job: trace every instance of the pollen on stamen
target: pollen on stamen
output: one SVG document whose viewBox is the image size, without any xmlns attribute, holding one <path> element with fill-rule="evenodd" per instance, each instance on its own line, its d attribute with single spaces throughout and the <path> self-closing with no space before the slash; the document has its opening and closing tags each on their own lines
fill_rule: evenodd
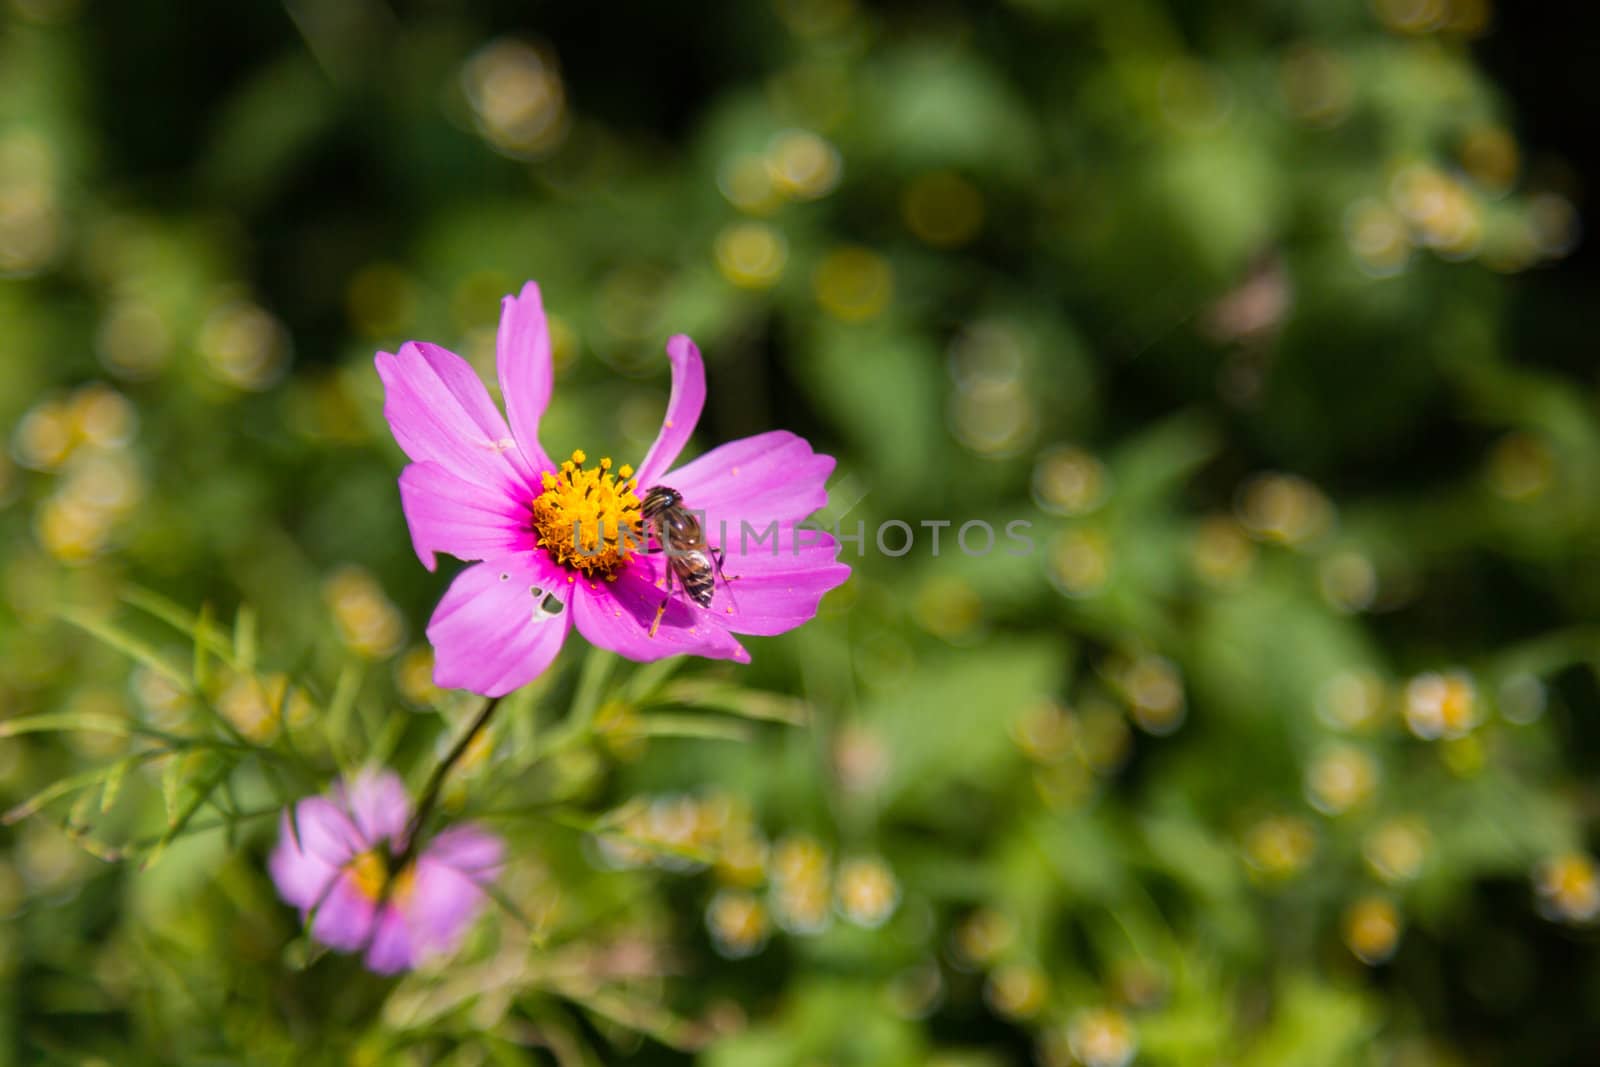
<svg viewBox="0 0 1600 1067">
<path fill-rule="evenodd" d="M 542 491 L 531 504 L 531 529 L 537 536 L 537 545 L 571 572 L 583 573 L 588 580 L 612 579 L 641 541 L 642 517 L 640 503 L 630 482 L 618 480 L 611 457 L 602 457 L 595 468 L 585 468 L 586 453 L 575 449 L 557 472 L 544 472 L 541 477 Z M 569 583 L 575 581 L 575 573 L 568 573 Z"/>
</svg>

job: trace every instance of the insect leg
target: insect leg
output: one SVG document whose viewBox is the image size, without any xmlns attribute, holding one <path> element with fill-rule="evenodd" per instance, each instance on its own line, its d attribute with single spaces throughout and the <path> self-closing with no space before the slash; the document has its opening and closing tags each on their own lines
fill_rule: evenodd
<svg viewBox="0 0 1600 1067">
<path fill-rule="evenodd" d="M 658 630 L 661 620 L 673 594 L 675 573 L 670 558 L 665 567 L 666 595 L 660 603 L 650 628 L 648 636 L 653 638 Z"/>
<path fill-rule="evenodd" d="M 732 606 L 737 611 L 737 602 L 732 590 L 731 582 L 735 580 L 740 576 L 728 576 L 723 573 L 723 565 L 724 551 L 721 546 L 709 548 L 709 553 L 712 557 L 717 576 L 727 590 L 728 596 Z"/>
</svg>

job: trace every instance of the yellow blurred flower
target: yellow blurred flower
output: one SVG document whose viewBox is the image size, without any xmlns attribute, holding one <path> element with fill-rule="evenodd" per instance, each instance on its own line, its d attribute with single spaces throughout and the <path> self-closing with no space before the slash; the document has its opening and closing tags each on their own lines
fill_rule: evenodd
<svg viewBox="0 0 1600 1067">
<path fill-rule="evenodd" d="M 1418 878 L 1426 861 L 1430 838 L 1426 825 L 1417 817 L 1401 817 L 1388 820 L 1369 833 L 1363 844 L 1363 854 L 1369 867 L 1383 881 L 1390 884 L 1402 884 Z"/>
<path fill-rule="evenodd" d="M 1304 819 L 1289 814 L 1263 818 L 1248 829 L 1244 839 L 1244 856 L 1252 870 L 1269 880 L 1285 880 L 1301 872 L 1311 860 L 1316 848 L 1316 830 Z"/>
<path fill-rule="evenodd" d="M 836 880 L 837 899 L 840 912 L 849 921 L 860 926 L 872 928 L 882 925 L 893 913 L 899 901 L 900 889 L 893 873 L 884 861 L 875 857 L 864 857 L 846 861 L 840 865 Z"/>
<path fill-rule="evenodd" d="M 1344 232 L 1351 251 L 1366 272 L 1377 277 L 1388 277 L 1399 273 L 1406 267 L 1412 252 L 1410 235 L 1404 218 L 1391 206 L 1374 198 L 1366 198 L 1351 204 L 1344 214 Z"/>
<path fill-rule="evenodd" d="M 323 596 L 332 613 L 341 639 L 345 645 L 366 658 L 379 659 L 391 654 L 399 648 L 405 637 L 404 619 L 369 571 L 355 565 L 345 565 L 334 571 L 323 583 Z"/>
<path fill-rule="evenodd" d="M 1326 531 L 1333 522 L 1333 506 L 1320 490 L 1305 479 L 1290 474 L 1268 473 L 1252 479 L 1242 487 L 1239 502 L 1239 518 L 1246 529 L 1261 539 L 1289 546 L 1299 546 L 1311 541 Z"/>
<path fill-rule="evenodd" d="M 264 309 L 246 300 L 232 299 L 219 305 L 205 318 L 198 341 L 198 348 L 208 370 L 223 383 L 242 390 L 263 390 L 275 384 L 289 362 L 290 346 L 288 333 L 279 320 Z"/>
<path fill-rule="evenodd" d="M 148 301 L 130 297 L 117 301 L 108 309 L 100 325 L 96 342 L 102 363 L 114 374 L 123 378 L 141 380 L 155 376 L 165 368 L 170 358 L 173 345 L 172 331 L 158 308 Z"/>
<path fill-rule="evenodd" d="M 48 471 L 57 469 L 68 457 L 76 443 L 72 421 L 67 405 L 59 401 L 48 400 L 37 404 L 24 413 L 13 432 L 12 449 L 18 463 L 35 470 Z"/>
<path fill-rule="evenodd" d="M 1021 751 L 1032 761 L 1043 764 L 1055 763 L 1067 757 L 1072 750 L 1076 737 L 1075 724 L 1069 711 L 1053 700 L 1043 699 L 1023 710 L 1012 722 L 1011 735 Z"/>
<path fill-rule="evenodd" d="M 276 738 L 285 721 L 291 729 L 306 725 L 315 713 L 316 707 L 303 689 L 296 687 L 291 691 L 289 679 L 284 674 L 277 673 L 264 676 L 236 675 L 217 697 L 217 710 L 248 740 L 257 744 L 266 744 Z"/>
<path fill-rule="evenodd" d="M 1386 692 L 1383 680 L 1368 670 L 1353 670 L 1340 673 L 1327 681 L 1320 690 L 1317 706 L 1319 717 L 1330 726 L 1345 731 L 1359 731 L 1373 726 L 1383 714 Z"/>
<path fill-rule="evenodd" d="M 724 889 L 715 894 L 707 907 L 706 924 L 716 950 L 725 957 L 737 959 L 755 955 L 766 944 L 770 931 L 770 921 L 765 907 L 759 899 L 748 892 Z"/>
<path fill-rule="evenodd" d="M 1078 1012 L 1068 1024 L 1067 1037 L 1071 1053 L 1085 1067 L 1123 1067 L 1131 1061 L 1137 1050 L 1137 1038 L 1132 1024 L 1127 1016 L 1113 1008 L 1095 1008 Z"/>
<path fill-rule="evenodd" d="M 1033 470 L 1033 488 L 1035 499 L 1044 510 L 1063 515 L 1079 515 L 1092 511 L 1101 504 L 1107 493 L 1109 477 L 1104 465 L 1092 454 L 1076 446 L 1058 445 L 1048 448 L 1039 454 Z"/>
<path fill-rule="evenodd" d="M 768 224 L 752 221 L 733 223 L 721 231 L 715 240 L 715 257 L 719 270 L 731 284 L 744 288 L 757 289 L 770 287 L 780 280 L 787 258 L 787 244 L 782 234 Z"/>
<path fill-rule="evenodd" d="M 1534 871 L 1534 883 L 1541 913 L 1554 920 L 1577 924 L 1590 923 L 1600 916 L 1600 875 L 1591 856 L 1570 851 L 1541 862 Z"/>
<path fill-rule="evenodd" d="M 568 128 L 565 92 L 553 54 L 514 39 L 498 39 L 482 47 L 467 60 L 461 74 L 462 86 L 473 111 L 478 131 L 496 150 L 515 158 L 537 158 L 560 144 Z"/>
<path fill-rule="evenodd" d="M 131 441 L 137 427 L 137 415 L 131 403 L 120 393 L 104 384 L 94 383 L 76 390 L 69 399 L 69 415 L 77 438 L 86 444 L 101 449 L 114 449 L 123 447 Z"/>
<path fill-rule="evenodd" d="M 771 173 L 764 158 L 757 155 L 743 155 L 730 158 L 724 162 L 718 173 L 718 188 L 734 207 L 747 214 L 762 216 L 769 215 L 784 203 L 773 183 Z"/>
<path fill-rule="evenodd" d="M 1408 727 L 1413 734 L 1422 740 L 1433 740 L 1459 738 L 1470 732 L 1480 721 L 1479 703 L 1472 680 L 1463 672 L 1453 671 L 1448 673 L 1430 672 L 1419 675 L 1410 681 L 1405 690 L 1404 715 Z"/>
<path fill-rule="evenodd" d="M 718 878 L 726 884 L 751 888 L 760 884 L 766 877 L 770 849 L 764 838 L 751 827 L 743 832 L 727 835 L 718 851 L 715 867 Z"/>
<path fill-rule="evenodd" d="M 1418 242 L 1449 258 L 1464 258 L 1477 250 L 1483 235 L 1482 211 L 1477 201 L 1463 184 L 1455 178 L 1432 166 L 1419 164 L 1405 167 L 1397 172 L 1391 184 L 1391 200 L 1411 227 Z"/>
<path fill-rule="evenodd" d="M 778 925 L 791 934 L 807 936 L 819 934 L 830 925 L 832 896 L 827 871 L 823 870 L 814 876 L 773 882 L 770 892 L 772 910 Z"/>
<path fill-rule="evenodd" d="M 1330 815 L 1342 814 L 1371 796 L 1377 785 L 1378 773 L 1375 761 L 1365 751 L 1350 745 L 1338 745 L 1322 753 L 1307 769 L 1305 789 L 1308 801 L 1320 812 Z"/>
<path fill-rule="evenodd" d="M 885 258 L 872 250 L 858 246 L 844 246 L 829 252 L 820 263 L 813 276 L 813 285 L 817 300 L 826 313 L 844 322 L 861 322 L 878 316 L 888 307 L 893 297 L 894 285 L 893 269 Z"/>
<path fill-rule="evenodd" d="M 1215 585 L 1227 585 L 1239 580 L 1247 574 L 1254 560 L 1256 549 L 1239 524 L 1231 517 L 1224 515 L 1212 515 L 1202 520 L 1194 533 L 1190 549 L 1190 557 L 1196 572 L 1205 580 Z"/>
<path fill-rule="evenodd" d="M 1403 927 L 1401 917 L 1392 902 L 1381 896 L 1368 896 L 1355 901 L 1344 912 L 1341 923 L 1343 940 L 1352 953 L 1365 964 L 1378 965 L 1390 959 L 1398 946 Z"/>
<path fill-rule="evenodd" d="M 1057 589 L 1067 596 L 1077 598 L 1093 596 L 1105 586 L 1111 575 L 1113 564 L 1113 553 L 1108 537 L 1098 527 L 1074 527 L 1059 534 L 1051 543 L 1049 553 L 1049 576 Z"/>
<path fill-rule="evenodd" d="M 996 1013 L 1008 1019 L 1021 1021 L 1034 1018 L 1045 1005 L 1049 990 L 1048 978 L 1040 968 L 1030 963 L 1015 962 L 1003 965 L 991 973 L 984 987 L 985 998 Z"/>
<path fill-rule="evenodd" d="M 394 672 L 396 686 L 402 697 L 411 704 L 423 707 L 431 706 L 440 699 L 444 692 L 433 683 L 434 657 L 431 646 L 424 644 L 411 647 L 395 661 Z"/>
<path fill-rule="evenodd" d="M 55 494 L 41 503 L 35 515 L 35 532 L 41 546 L 60 561 L 71 564 L 83 563 L 103 553 L 109 545 L 112 532 L 112 519 L 107 513 L 61 494 Z"/>
<path fill-rule="evenodd" d="M 808 130 L 788 130 L 775 135 L 769 147 L 766 160 L 769 177 L 774 188 L 787 197 L 808 200 L 825 196 L 837 186 L 842 172 L 842 161 L 837 149 L 825 139 Z"/>
<path fill-rule="evenodd" d="M 1128 704 L 1132 718 L 1142 730 L 1156 736 L 1166 736 L 1180 728 L 1185 717 L 1186 708 L 1182 678 L 1176 665 L 1163 657 L 1147 653 L 1134 659 L 1117 671 L 1117 681 Z"/>
<path fill-rule="evenodd" d="M 1329 556 L 1319 565 L 1319 586 L 1324 599 L 1340 612 L 1354 613 L 1364 611 L 1372 606 L 1378 591 L 1377 572 L 1370 559 L 1357 551 L 1342 551 Z"/>
<path fill-rule="evenodd" d="M 135 701 L 144 710 L 147 720 L 158 729 L 173 732 L 180 730 L 188 721 L 195 709 L 191 697 L 173 680 L 166 675 L 141 664 L 132 673 L 130 684 Z"/>
<path fill-rule="evenodd" d="M 772 872 L 774 879 L 782 881 L 795 881 L 812 880 L 826 875 L 829 861 L 828 852 L 821 843 L 811 836 L 802 834 L 790 834 L 781 839 L 775 847 L 772 857 Z"/>
<path fill-rule="evenodd" d="M 992 908 L 980 908 L 969 915 L 958 925 L 953 934 L 954 948 L 959 958 L 970 967 L 987 967 L 999 959 L 1015 942 L 1017 935 L 1015 923 L 1003 913 Z"/>
</svg>

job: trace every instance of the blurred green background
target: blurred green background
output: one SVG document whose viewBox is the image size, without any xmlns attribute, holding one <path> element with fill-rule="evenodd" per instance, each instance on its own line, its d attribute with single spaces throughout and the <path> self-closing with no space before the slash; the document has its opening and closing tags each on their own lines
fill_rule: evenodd
<svg viewBox="0 0 1600 1067">
<path fill-rule="evenodd" d="M 1596 80 L 1581 65 L 1585 25 L 1476 0 L 863 2 L 838 0 L 612 5 L 299 0 L 200 5 L 4 0 L 0 34 L 0 718 L 133 722 L 208 741 L 160 759 L 115 731 L 16 732 L 0 749 L 0 1063 L 709 1064 L 713 1067 L 1578 1064 L 1600 1060 L 1599 874 L 1591 848 L 1600 797 L 1600 427 L 1578 214 Z M 460 351 L 491 381 L 498 300 L 530 277 L 543 284 L 558 368 L 545 445 L 638 460 L 666 401 L 665 337 L 688 331 L 707 354 L 710 393 L 697 447 L 783 426 L 840 458 L 826 519 L 870 531 L 854 576 L 800 632 L 752 642 L 753 666 L 615 664 L 573 643 L 470 760 L 449 801 L 513 841 L 502 903 L 453 962 L 395 982 L 313 949 L 263 873 L 278 805 L 372 759 L 420 779 L 472 702 L 432 691 L 423 626 L 447 579 L 417 565 L 402 519 L 372 353 L 417 337 Z M 1033 553 L 955 551 L 955 525 L 1029 521 Z M 870 532 L 882 521 L 952 521 L 935 556 L 928 527 L 901 557 L 876 551 Z"/>
</svg>

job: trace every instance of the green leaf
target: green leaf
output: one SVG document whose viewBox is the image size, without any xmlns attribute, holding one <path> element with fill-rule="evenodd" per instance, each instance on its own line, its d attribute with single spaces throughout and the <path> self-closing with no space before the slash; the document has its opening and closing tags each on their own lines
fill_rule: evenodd
<svg viewBox="0 0 1600 1067">
<path fill-rule="evenodd" d="M 235 665 L 234 648 L 226 634 L 211 622 L 209 605 L 204 606 L 199 617 L 176 603 L 150 590 L 131 585 L 123 591 L 120 598 L 130 606 L 143 611 L 189 637 L 191 641 L 230 665 Z"/>
<path fill-rule="evenodd" d="M 616 655 L 598 646 L 590 646 L 583 662 L 576 690 L 569 714 L 569 721 L 575 726 L 590 723 L 599 704 L 605 685 L 617 662 Z"/>
<path fill-rule="evenodd" d="M 193 660 L 193 684 L 196 691 L 205 691 L 208 679 L 208 670 L 205 641 L 197 637 L 193 644 L 194 655 Z M 205 603 L 202 607 L 196 626 L 197 633 L 203 632 L 209 628 L 210 605 Z"/>
<path fill-rule="evenodd" d="M 128 769 L 131 764 L 125 760 L 113 765 L 111 772 L 103 782 L 100 809 L 101 814 L 108 813 L 114 805 L 118 797 Z"/>
<path fill-rule="evenodd" d="M 248 604 L 241 604 L 236 615 L 234 634 L 234 651 L 237 669 L 247 673 L 253 673 L 257 659 L 257 619 L 254 611 Z"/>
<path fill-rule="evenodd" d="M 163 676 L 186 693 L 193 693 L 193 686 L 188 675 L 171 664 L 158 654 L 148 644 L 104 620 L 77 609 L 64 609 L 61 614 L 65 620 Z"/>
<path fill-rule="evenodd" d="M 0 739 L 32 733 L 59 732 L 90 732 L 116 734 L 125 736 L 142 732 L 139 725 L 131 720 L 93 713 L 48 713 L 0 721 Z"/>
<path fill-rule="evenodd" d="M 78 774 L 60 778 L 8 810 L 0 818 L 0 822 L 10 825 L 34 814 L 52 801 L 75 792 L 101 783 L 114 773 L 118 763 L 87 770 Z M 134 765 L 164 754 L 159 750 L 152 750 L 122 759 L 121 764 Z M 126 773 L 125 765 L 120 773 Z"/>
<path fill-rule="evenodd" d="M 622 690 L 621 697 L 625 703 L 641 704 L 658 691 L 686 661 L 686 656 L 670 656 L 640 665 L 631 675 Z"/>
<path fill-rule="evenodd" d="M 749 719 L 803 726 L 810 722 L 810 706 L 806 701 L 773 693 L 747 689 L 734 684 L 694 679 L 681 679 L 662 688 L 654 703 L 717 709 Z"/>
<path fill-rule="evenodd" d="M 232 772 L 236 764 L 232 759 L 220 758 L 216 766 L 194 785 L 194 795 L 187 804 L 173 814 L 176 798 L 177 784 L 173 786 L 168 799 L 169 823 L 168 830 L 163 834 L 141 866 L 141 870 L 147 870 L 158 862 L 168 845 L 178 838 L 194 815 L 211 799 L 214 792 Z"/>
<path fill-rule="evenodd" d="M 328 735 L 335 742 L 336 750 L 342 753 L 350 747 L 349 743 L 354 710 L 361 679 L 360 669 L 354 663 L 347 663 L 341 671 L 327 709 L 326 716 Z"/>
<path fill-rule="evenodd" d="M 656 713 L 636 717 L 623 731 L 638 736 L 664 738 L 671 737 L 715 740 L 748 741 L 751 735 L 748 725 L 718 717 L 668 713 Z"/>
<path fill-rule="evenodd" d="M 1004 646 L 967 652 L 944 652 L 926 657 L 900 682 L 871 701 L 864 712 L 893 754 L 885 795 L 916 806 L 930 805 L 959 819 L 961 812 L 948 807 L 955 795 L 950 788 L 954 782 L 978 783 L 995 780 L 1017 755 L 1010 731 L 1016 714 L 1056 691 L 1064 669 L 1064 645 L 1055 641 L 1013 641 Z"/>
</svg>

